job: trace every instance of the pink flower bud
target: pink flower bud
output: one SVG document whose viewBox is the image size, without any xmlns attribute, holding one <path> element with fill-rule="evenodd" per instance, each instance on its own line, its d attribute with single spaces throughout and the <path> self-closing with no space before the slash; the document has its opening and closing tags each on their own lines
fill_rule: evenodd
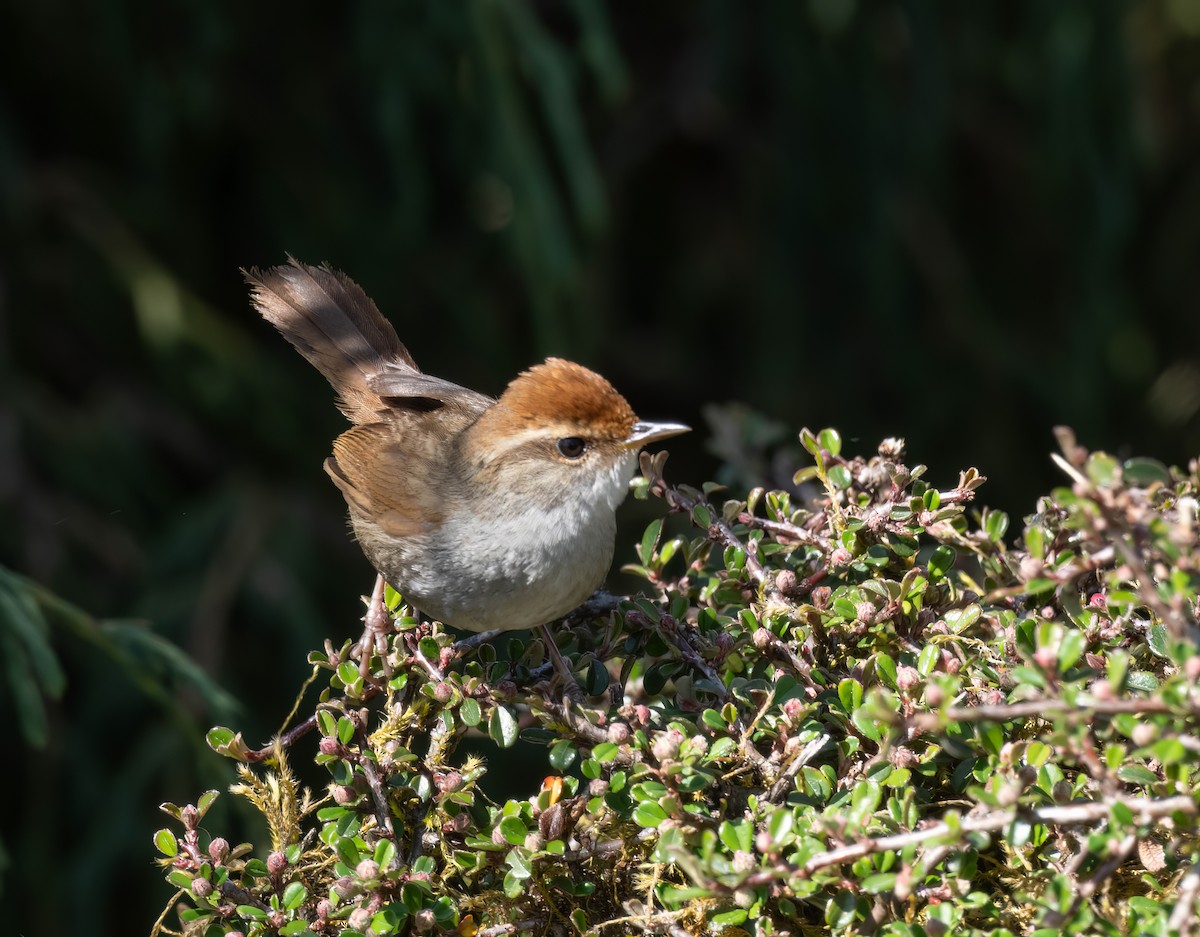
<svg viewBox="0 0 1200 937">
<path fill-rule="evenodd" d="M 660 762 L 666 761 L 675 758 L 678 753 L 684 737 L 682 733 L 675 729 L 670 729 L 663 732 L 658 733 L 652 745 L 652 754 Z"/>
<path fill-rule="evenodd" d="M 379 876 L 380 870 L 379 864 L 372 859 L 368 858 L 360 861 L 355 868 L 355 873 L 358 878 L 365 881 L 375 879 Z"/>
<path fill-rule="evenodd" d="M 737 850 L 734 854 L 732 864 L 734 871 L 741 873 L 747 873 L 753 870 L 757 864 L 753 854 L 742 850 Z"/>
<path fill-rule="evenodd" d="M 916 668 L 907 665 L 903 665 L 897 668 L 896 683 L 898 689 L 902 692 L 907 691 L 918 685 L 921 681 L 920 675 Z"/>
<path fill-rule="evenodd" d="M 337 755 L 341 750 L 342 746 L 336 737 L 328 736 L 320 738 L 319 745 L 319 750 L 322 754 L 331 755 Z"/>
</svg>

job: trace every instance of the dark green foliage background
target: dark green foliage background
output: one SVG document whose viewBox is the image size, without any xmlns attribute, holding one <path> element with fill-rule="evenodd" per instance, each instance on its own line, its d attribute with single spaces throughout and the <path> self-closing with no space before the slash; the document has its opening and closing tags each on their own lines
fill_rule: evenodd
<svg viewBox="0 0 1200 937">
<path fill-rule="evenodd" d="M 702 421 L 704 402 L 741 400 L 787 427 L 835 425 L 867 442 L 895 433 L 943 480 L 970 464 L 992 477 L 980 500 L 1020 514 L 1055 480 L 1046 457 L 1054 423 L 1072 424 L 1084 445 L 1180 462 L 1199 451 L 1200 13 L 1183 0 L 990 0 L 968 4 L 838 0 L 604 5 L 597 0 L 304 4 L 50 0 L 0 6 L 0 460 L 0 561 L 100 617 L 137 618 L 186 649 L 242 701 L 236 722 L 254 740 L 276 729 L 321 637 L 347 634 L 370 573 L 344 530 L 340 501 L 318 468 L 340 421 L 322 381 L 249 311 L 238 267 L 280 262 L 285 252 L 345 269 L 376 298 L 425 369 L 490 392 L 546 353 L 576 358 L 607 374 L 643 415 Z M 25 750 L 7 692 L 0 699 L 9 741 L 0 916 L 19 934 L 77 934 L 81 913 L 91 934 L 144 933 L 166 894 L 150 861 L 156 803 L 227 785 L 226 767 L 178 730 L 105 656 L 55 633 L 70 682 L 43 750 Z M 701 432 L 673 447 L 672 477 L 698 482 L 717 471 Z M 199 730 L 217 719 L 181 689 Z"/>
</svg>

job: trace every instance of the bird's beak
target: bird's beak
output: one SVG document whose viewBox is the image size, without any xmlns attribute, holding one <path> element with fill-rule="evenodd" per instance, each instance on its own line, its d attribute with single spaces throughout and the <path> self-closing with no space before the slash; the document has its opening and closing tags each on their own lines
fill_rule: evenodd
<svg viewBox="0 0 1200 937">
<path fill-rule="evenodd" d="M 621 443 L 622 447 L 628 449 L 639 449 L 648 443 L 689 432 L 691 428 L 686 425 L 678 423 L 656 422 L 636 422 L 628 438 Z"/>
</svg>

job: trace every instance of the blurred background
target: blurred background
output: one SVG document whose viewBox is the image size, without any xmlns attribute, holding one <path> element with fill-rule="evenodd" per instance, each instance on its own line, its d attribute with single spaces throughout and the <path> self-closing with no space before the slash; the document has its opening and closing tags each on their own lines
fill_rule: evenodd
<svg viewBox="0 0 1200 937">
<path fill-rule="evenodd" d="M 170 893 L 152 863 L 158 803 L 229 785 L 232 770 L 201 744 L 206 727 L 224 721 L 260 744 L 281 724 L 304 677 L 307 649 L 353 633 L 372 574 L 347 534 L 341 500 L 320 465 L 342 423 L 325 382 L 249 309 L 239 268 L 295 257 L 344 269 L 377 300 L 425 370 L 490 393 L 548 353 L 574 358 L 606 374 L 644 417 L 689 420 L 698 432 L 671 444 L 673 480 L 787 483 L 797 429 L 838 426 L 849 451 L 871 453 L 883 435 L 898 435 L 943 488 L 972 464 L 991 478 L 980 499 L 1020 517 L 1057 478 L 1048 461 L 1054 424 L 1071 424 L 1085 446 L 1181 463 L 1200 452 L 1200 0 L 987 0 L 955 5 L 924 0 L 604 3 L 599 0 L 365 0 L 340 4 L 46 0 L 0 6 L 0 13 L 0 497 L 0 717 L 9 728 L 0 829 L 0 918 L 12 934 L 145 934 Z M 627 562 L 649 509 L 629 505 L 617 556 Z"/>
</svg>

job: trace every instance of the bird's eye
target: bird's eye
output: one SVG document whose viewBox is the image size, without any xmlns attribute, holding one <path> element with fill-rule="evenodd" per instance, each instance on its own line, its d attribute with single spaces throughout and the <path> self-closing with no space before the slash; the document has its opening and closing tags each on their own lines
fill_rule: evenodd
<svg viewBox="0 0 1200 937">
<path fill-rule="evenodd" d="M 557 443 L 557 448 L 560 454 L 566 458 L 571 459 L 576 459 L 582 456 L 586 448 L 586 444 L 584 440 L 578 437 L 567 437 L 560 439 Z"/>
</svg>

